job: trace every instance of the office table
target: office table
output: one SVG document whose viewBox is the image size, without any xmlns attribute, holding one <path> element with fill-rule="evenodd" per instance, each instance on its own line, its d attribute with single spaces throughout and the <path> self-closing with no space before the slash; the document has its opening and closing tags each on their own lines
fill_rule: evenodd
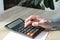
<svg viewBox="0 0 60 40">
<path fill-rule="evenodd" d="M 18 18 L 26 19 L 28 16 L 33 15 L 38 15 L 48 19 L 52 18 L 57 15 L 60 15 L 60 14 L 55 12 L 56 11 L 51 12 L 53 11 L 46 11 L 38 9 L 30 8 L 18 6 L 16 6 L 11 8 L 7 10 L 6 10 L 3 12 L 1 12 L 0 17 L 0 40 L 2 40 L 10 31 L 11 30 L 7 30 L 4 26 L 9 23 Z M 49 33 L 46 39 L 47 40 L 60 40 L 60 31 L 49 31 Z"/>
</svg>

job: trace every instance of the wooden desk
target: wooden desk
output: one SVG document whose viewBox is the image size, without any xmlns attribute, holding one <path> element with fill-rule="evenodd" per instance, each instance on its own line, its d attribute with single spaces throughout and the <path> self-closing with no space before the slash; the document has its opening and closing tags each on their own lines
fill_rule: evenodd
<svg viewBox="0 0 60 40">
<path fill-rule="evenodd" d="M 4 27 L 5 25 L 20 17 L 20 18 L 25 19 L 29 16 L 32 15 L 38 15 L 49 19 L 50 18 L 51 18 L 57 15 L 59 13 L 49 11 L 45 11 L 37 9 L 28 8 L 24 7 L 16 6 L 14 7 L 9 9 L 1 13 L 3 14 L 0 14 L 0 40 L 1 40 L 8 34 L 10 30 L 8 30 L 5 28 Z M 60 40 L 60 31 L 50 31 L 46 39 L 47 40 Z"/>
</svg>

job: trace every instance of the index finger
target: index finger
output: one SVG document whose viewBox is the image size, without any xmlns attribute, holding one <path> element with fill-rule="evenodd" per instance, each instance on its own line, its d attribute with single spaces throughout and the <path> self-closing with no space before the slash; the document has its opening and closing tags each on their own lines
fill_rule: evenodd
<svg viewBox="0 0 60 40">
<path fill-rule="evenodd" d="M 36 19 L 35 16 L 32 16 L 28 17 L 25 21 L 25 27 L 33 22 L 31 21 L 35 19 Z"/>
<path fill-rule="evenodd" d="M 35 16 L 31 16 L 29 17 L 24 21 L 26 22 L 31 21 L 37 18 Z"/>
</svg>

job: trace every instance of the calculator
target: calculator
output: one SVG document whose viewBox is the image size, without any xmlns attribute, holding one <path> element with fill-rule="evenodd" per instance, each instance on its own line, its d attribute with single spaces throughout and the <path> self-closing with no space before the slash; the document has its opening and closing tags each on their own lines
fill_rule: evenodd
<svg viewBox="0 0 60 40">
<path fill-rule="evenodd" d="M 10 23 L 9 22 L 6 26 L 5 24 L 5 27 L 14 31 L 23 35 L 25 35 L 31 38 L 35 38 L 37 35 L 43 31 L 44 31 L 45 28 L 44 28 L 37 26 L 37 27 L 30 25 L 28 27 L 24 27 L 24 20 L 20 18 L 19 18 L 15 20 Z"/>
</svg>

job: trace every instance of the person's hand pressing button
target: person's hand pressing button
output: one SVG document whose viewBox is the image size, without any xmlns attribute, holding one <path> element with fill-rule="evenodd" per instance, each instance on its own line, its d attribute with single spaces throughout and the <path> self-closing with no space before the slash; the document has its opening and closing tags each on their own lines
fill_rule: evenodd
<svg viewBox="0 0 60 40">
<path fill-rule="evenodd" d="M 50 22 L 46 19 L 41 17 L 32 15 L 33 16 L 29 16 L 25 21 L 25 27 L 28 27 L 31 23 L 32 25 L 33 26 L 40 26 L 44 28 L 50 28 L 51 24 L 51 22 Z"/>
</svg>

